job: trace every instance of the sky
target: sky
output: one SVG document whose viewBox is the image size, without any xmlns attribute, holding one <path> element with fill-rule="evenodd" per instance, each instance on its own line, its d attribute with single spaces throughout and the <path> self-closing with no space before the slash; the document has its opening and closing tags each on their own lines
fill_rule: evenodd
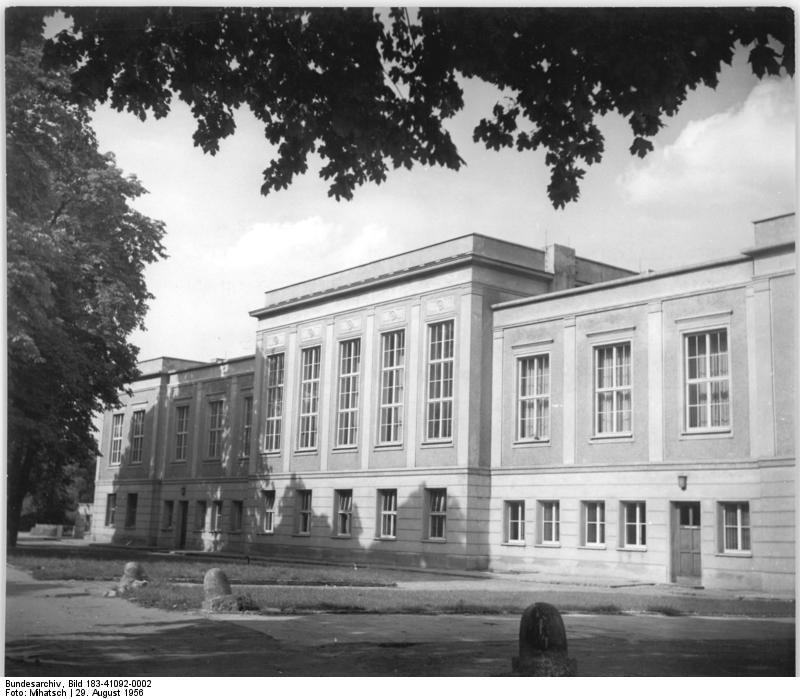
<svg viewBox="0 0 800 699">
<path fill-rule="evenodd" d="M 92 121 L 102 150 L 114 152 L 119 168 L 138 177 L 149 192 L 134 203 L 141 212 L 166 223 L 165 245 L 169 258 L 149 267 L 145 276 L 153 298 L 143 330 L 131 335 L 142 360 L 164 355 L 205 361 L 251 354 L 255 347 L 256 322 L 248 313 L 262 306 L 264 291 L 472 232 L 541 248 L 556 242 L 574 247 L 578 255 L 637 270 L 663 269 L 735 255 L 753 244 L 753 221 L 795 211 L 795 85 L 789 78 L 757 80 L 750 71 L 744 50 L 738 52 L 732 66 L 723 70 L 718 89 L 698 88 L 654 140 L 655 150 L 643 160 L 629 154 L 632 133 L 623 118 L 612 114 L 598 121 L 607 141 L 602 163 L 588 168 L 578 201 L 556 211 L 545 194 L 549 176 L 542 152 L 490 151 L 472 141 L 472 128 L 492 108 L 498 93 L 478 82 L 464 82 L 466 109 L 450 121 L 451 133 L 466 164 L 458 173 L 431 166 L 393 171 L 382 185 L 363 185 L 349 202 L 328 199 L 318 160 L 288 190 L 261 196 L 261 173 L 274 155 L 256 119 L 245 110 L 237 114 L 237 130 L 213 157 L 192 145 L 193 121 L 187 107 L 176 101 L 167 119 L 143 121 L 99 106 Z"/>
</svg>

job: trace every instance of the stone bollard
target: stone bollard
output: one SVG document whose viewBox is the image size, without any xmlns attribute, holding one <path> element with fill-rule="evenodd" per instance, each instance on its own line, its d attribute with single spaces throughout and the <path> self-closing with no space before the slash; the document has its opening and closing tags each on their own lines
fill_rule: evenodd
<svg viewBox="0 0 800 699">
<path fill-rule="evenodd" d="M 132 561 L 126 563 L 123 574 L 116 588 L 117 594 L 122 594 L 134 588 L 140 587 L 147 584 L 147 579 L 143 567 L 139 562 Z"/>
<path fill-rule="evenodd" d="M 204 596 L 206 601 L 218 597 L 231 594 L 231 586 L 225 573 L 220 568 L 212 568 L 205 574 L 203 583 L 204 589 Z"/>
<path fill-rule="evenodd" d="M 512 671 L 515 675 L 526 676 L 575 676 L 577 669 L 577 661 L 568 657 L 566 632 L 561 616 L 555 607 L 546 603 L 535 603 L 527 608 L 522 614 L 519 633 L 519 657 L 512 658 Z"/>
<path fill-rule="evenodd" d="M 232 595 L 231 587 L 227 577 L 221 569 L 215 568 L 208 570 L 204 577 L 204 595 L 203 610 L 209 612 L 235 612 L 257 610 L 258 606 L 246 595 Z"/>
</svg>

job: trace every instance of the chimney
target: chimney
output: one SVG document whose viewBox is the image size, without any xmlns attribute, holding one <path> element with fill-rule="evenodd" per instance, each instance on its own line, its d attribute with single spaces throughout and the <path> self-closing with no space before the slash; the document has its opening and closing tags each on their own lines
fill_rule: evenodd
<svg viewBox="0 0 800 699">
<path fill-rule="evenodd" d="M 558 291 L 572 288 L 576 286 L 576 274 L 577 270 L 576 265 L 575 250 L 570 247 L 557 244 L 547 245 L 545 252 L 545 271 L 552 273 L 553 277 L 551 291 Z"/>
</svg>

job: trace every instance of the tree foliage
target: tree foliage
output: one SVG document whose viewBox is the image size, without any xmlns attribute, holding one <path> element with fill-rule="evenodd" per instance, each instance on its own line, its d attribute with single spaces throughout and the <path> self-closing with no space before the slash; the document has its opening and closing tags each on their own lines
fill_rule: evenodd
<svg viewBox="0 0 800 699">
<path fill-rule="evenodd" d="M 319 175 L 330 181 L 329 196 L 350 199 L 356 187 L 368 181 L 382 183 L 390 169 L 423 164 L 458 169 L 463 163 L 447 128 L 447 120 L 464 107 L 460 77 L 477 78 L 498 88 L 503 96 L 490 115 L 475 126 L 473 137 L 490 148 L 543 149 L 551 174 L 548 195 L 557 208 L 577 199 L 585 166 L 601 161 L 604 145 L 597 118 L 614 111 L 626 118 L 632 131 L 631 153 L 643 157 L 653 148 L 652 138 L 698 84 L 715 87 L 723 63 L 730 63 L 737 44 L 748 46 L 751 69 L 759 77 L 794 71 L 794 22 L 789 8 L 424 8 L 412 13 L 405 9 L 228 7 L 224 8 L 158 7 L 121 8 L 71 7 L 62 10 L 73 23 L 47 45 L 50 64 L 72 66 L 72 95 L 83 105 L 109 101 L 113 108 L 129 111 L 144 119 L 148 112 L 163 118 L 175 96 L 189 105 L 196 120 L 195 144 L 212 154 L 235 129 L 234 110 L 245 105 L 263 122 L 266 139 L 277 148 L 277 156 L 264 170 L 262 194 L 287 187 L 295 176 L 306 171 L 310 154 L 317 153 L 324 162 Z"/>
<path fill-rule="evenodd" d="M 7 41 L 6 76 L 8 448 L 8 544 L 14 545 L 22 499 L 32 488 L 31 478 L 58 480 L 64 469 L 82 463 L 96 451 L 92 426 L 93 413 L 117 402 L 118 392 L 135 377 L 137 349 L 126 342 L 130 332 L 141 325 L 149 298 L 144 279 L 145 266 L 163 256 L 161 241 L 164 226 L 132 209 L 129 203 L 145 191 L 135 177 L 124 177 L 110 154 L 99 154 L 86 107 L 69 101 L 70 80 L 66 71 L 41 69 L 42 42 L 18 40 Z"/>
</svg>

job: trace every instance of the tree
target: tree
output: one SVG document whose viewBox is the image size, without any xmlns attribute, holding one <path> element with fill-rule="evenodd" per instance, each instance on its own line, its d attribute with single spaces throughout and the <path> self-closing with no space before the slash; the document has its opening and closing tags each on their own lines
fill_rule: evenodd
<svg viewBox="0 0 800 699">
<path fill-rule="evenodd" d="M 130 332 L 142 324 L 149 297 L 143 275 L 145 266 L 162 257 L 163 225 L 138 213 L 128 204 L 145 191 L 135 177 L 125 177 L 115 165 L 112 154 L 99 154 L 86 107 L 67 101 L 70 82 L 67 71 L 41 69 L 42 42 L 27 40 L 24 23 L 7 22 L 6 82 L 8 425 L 7 533 L 9 546 L 15 546 L 23 498 L 37 490 L 35 480 L 60 483 L 66 470 L 78 468 L 98 449 L 92 434 L 93 413 L 117 402 L 119 391 L 136 376 L 137 349 L 126 341 Z"/>
<path fill-rule="evenodd" d="M 644 158 L 666 117 L 675 114 L 691 90 L 702 84 L 715 88 L 722 63 L 730 63 L 737 44 L 748 45 L 751 68 L 758 77 L 794 72 L 794 21 L 789 8 L 526 8 L 504 9 L 424 8 L 412 13 L 402 8 L 376 11 L 369 8 L 122 8 L 70 7 L 62 10 L 73 24 L 47 44 L 49 64 L 72 67 L 72 97 L 84 105 L 107 101 L 118 110 L 126 109 L 144 119 L 149 111 L 158 118 L 168 114 L 173 96 L 189 104 L 196 119 L 195 144 L 212 154 L 235 129 L 234 110 L 246 104 L 263 123 L 266 137 L 279 153 L 265 168 L 262 194 L 288 187 L 295 175 L 306 172 L 309 155 L 316 152 L 324 162 L 319 175 L 330 182 L 329 195 L 350 200 L 356 187 L 368 181 L 382 182 L 391 168 L 433 164 L 457 169 L 463 164 L 445 123 L 464 106 L 460 77 L 479 78 L 504 93 L 490 116 L 476 124 L 473 137 L 490 148 L 543 149 L 552 175 L 547 194 L 557 208 L 577 199 L 584 166 L 601 161 L 605 143 L 596 118 L 615 110 L 629 121 L 633 136 L 630 152 Z"/>
</svg>

